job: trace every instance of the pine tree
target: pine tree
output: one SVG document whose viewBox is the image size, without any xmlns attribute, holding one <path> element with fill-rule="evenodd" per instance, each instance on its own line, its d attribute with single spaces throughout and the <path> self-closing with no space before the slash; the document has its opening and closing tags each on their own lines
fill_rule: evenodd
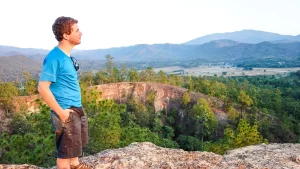
<svg viewBox="0 0 300 169">
<path fill-rule="evenodd" d="M 37 80 L 33 79 L 31 74 L 29 73 L 31 72 L 24 72 L 24 76 L 25 80 L 24 85 L 26 94 L 30 96 L 36 94 L 37 92 Z"/>
<path fill-rule="evenodd" d="M 168 83 L 168 81 L 166 73 L 161 70 L 157 73 L 157 80 L 155 80 L 159 83 L 163 83 L 164 84 Z"/>
<path fill-rule="evenodd" d="M 243 113 L 242 115 L 243 109 L 244 109 L 248 106 L 251 106 L 253 103 L 252 99 L 248 96 L 250 95 L 247 95 L 245 91 L 241 90 L 239 95 L 238 98 L 239 102 L 241 105 L 241 113 L 240 118 L 243 118 Z"/>
<path fill-rule="evenodd" d="M 129 73 L 129 81 L 132 82 L 137 82 L 139 79 L 139 75 L 137 71 L 138 70 L 133 69 L 135 68 L 130 68 Z"/>
<path fill-rule="evenodd" d="M 185 92 L 183 95 L 181 103 L 183 108 L 186 108 L 190 102 L 190 99 L 189 92 Z"/>
</svg>

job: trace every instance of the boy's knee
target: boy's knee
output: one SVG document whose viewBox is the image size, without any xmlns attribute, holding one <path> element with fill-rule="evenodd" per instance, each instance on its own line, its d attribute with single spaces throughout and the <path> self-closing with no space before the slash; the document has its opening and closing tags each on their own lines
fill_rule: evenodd
<svg viewBox="0 0 300 169">
<path fill-rule="evenodd" d="M 60 169 L 70 169 L 70 159 L 65 159 L 57 158 L 57 168 Z"/>
</svg>

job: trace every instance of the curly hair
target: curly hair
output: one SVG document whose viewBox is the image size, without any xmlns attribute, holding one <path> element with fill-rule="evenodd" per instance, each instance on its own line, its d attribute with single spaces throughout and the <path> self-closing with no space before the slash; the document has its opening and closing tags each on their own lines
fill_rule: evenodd
<svg viewBox="0 0 300 169">
<path fill-rule="evenodd" d="M 62 41 L 63 37 L 64 32 L 65 33 L 69 35 L 71 33 L 72 29 L 72 27 L 73 25 L 78 23 L 79 22 L 75 19 L 74 18 L 61 16 L 62 17 L 58 17 L 55 21 L 52 26 L 52 29 L 56 39 L 59 41 Z"/>
</svg>

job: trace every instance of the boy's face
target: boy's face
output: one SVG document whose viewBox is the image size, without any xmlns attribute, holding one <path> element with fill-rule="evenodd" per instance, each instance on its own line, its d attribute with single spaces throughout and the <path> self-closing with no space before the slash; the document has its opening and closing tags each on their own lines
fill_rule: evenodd
<svg viewBox="0 0 300 169">
<path fill-rule="evenodd" d="M 76 45 L 80 44 L 81 42 L 81 38 L 82 34 L 80 30 L 79 31 L 79 26 L 76 24 L 75 23 L 72 27 L 72 31 L 71 32 L 69 36 L 68 34 L 68 40 L 71 44 Z"/>
</svg>

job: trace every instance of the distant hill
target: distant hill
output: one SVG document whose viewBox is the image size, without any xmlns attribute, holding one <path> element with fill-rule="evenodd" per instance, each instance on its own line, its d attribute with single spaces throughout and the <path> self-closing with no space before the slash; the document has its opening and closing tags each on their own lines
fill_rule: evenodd
<svg viewBox="0 0 300 169">
<path fill-rule="evenodd" d="M 244 60 L 255 59 L 261 58 L 260 59 L 273 57 L 274 58 L 289 58 L 294 59 L 300 56 L 300 42 L 288 43 L 276 43 L 264 42 L 256 44 L 252 44 L 240 43 L 232 41 L 226 41 L 223 40 L 219 41 L 214 41 L 210 42 L 200 45 L 189 45 L 167 44 L 141 45 L 119 48 L 113 48 L 105 50 L 97 50 L 81 51 L 74 54 L 80 59 L 87 59 L 96 60 L 102 58 L 107 54 L 112 55 L 116 60 L 125 61 L 149 61 L 147 62 L 156 61 L 187 61 L 191 60 L 200 59 L 208 61 L 232 61 L 244 59 Z"/>
<path fill-rule="evenodd" d="M 272 43 L 290 43 L 297 42 L 299 41 L 291 40 L 284 39 L 280 40 L 270 41 Z"/>
<path fill-rule="evenodd" d="M 114 57 L 114 61 L 135 62 L 163 62 L 178 61 L 178 62 L 194 60 L 202 60 L 208 62 L 215 61 L 213 62 L 229 61 L 234 62 L 237 60 L 242 61 L 268 58 L 297 59 L 300 55 L 300 42 L 282 43 L 277 43 L 263 42 L 256 44 L 239 43 L 235 41 L 222 39 L 222 40 L 211 41 L 200 45 L 168 44 L 155 44 L 151 45 L 143 44 L 125 47 L 90 50 L 76 50 L 71 54 L 79 60 L 88 60 L 92 61 L 99 60 L 105 61 L 105 55 L 109 54 Z M 38 49 L 34 53 L 34 49 L 30 49 L 30 54 L 28 57 L 40 62 L 44 59 L 45 55 L 39 54 L 40 50 Z"/>
<path fill-rule="evenodd" d="M 78 59 L 85 60 L 105 60 L 105 55 L 109 54 L 113 56 L 115 60 L 122 61 L 134 61 L 132 62 L 141 61 L 149 62 L 156 61 L 167 61 L 171 59 L 174 60 L 181 60 L 185 57 L 189 56 L 186 56 L 188 51 L 194 51 L 195 47 L 189 45 L 169 44 L 156 44 L 152 45 L 144 44 L 138 44 L 140 45 L 136 45 L 127 47 L 111 48 L 107 49 L 89 50 L 84 50 L 73 53 L 75 57 L 76 55 Z"/>
<path fill-rule="evenodd" d="M 22 48 L 10 46 L 6 46 L 0 45 L 0 56 L 12 56 L 21 55 L 28 56 L 35 55 L 40 54 L 38 55 L 43 55 L 47 54 L 49 50 L 42 49 L 30 48 Z"/>
<path fill-rule="evenodd" d="M 168 43 L 162 44 L 154 44 L 150 45 L 146 44 L 139 44 L 131 46 L 121 47 L 115 47 L 106 49 L 84 50 L 74 50 L 71 54 L 81 61 L 81 70 L 94 70 L 104 65 L 105 60 L 105 55 L 109 54 L 114 57 L 114 61 L 123 63 L 148 66 L 150 62 L 153 66 L 173 66 L 173 65 L 186 67 L 195 66 L 204 63 L 208 63 L 229 62 L 230 64 L 243 66 L 247 65 L 264 67 L 293 67 L 300 66 L 300 36 L 282 35 L 274 33 L 252 30 L 244 30 L 240 31 L 223 33 L 218 33 L 205 36 L 192 40 L 183 44 L 172 44 Z M 0 56 L 12 56 L 21 55 L 26 56 L 38 62 L 42 62 L 49 50 L 28 48 L 22 48 L 7 46 L 0 46 Z M 245 62 L 252 62 L 249 64 Z"/>
<path fill-rule="evenodd" d="M 261 31 L 253 30 L 244 30 L 240 31 L 222 33 L 217 33 L 211 34 L 196 38 L 187 42 L 186 42 L 182 44 L 191 45 L 197 45 L 205 43 L 216 40 L 227 39 L 235 41 L 242 43 L 252 43 L 250 44 L 260 43 L 266 41 L 278 41 L 283 40 L 300 41 L 300 35 L 296 36 L 288 35 L 283 35 L 275 33 Z"/>
<path fill-rule="evenodd" d="M 47 54 L 37 54 L 33 55 L 28 55 L 28 57 L 32 59 L 41 63 L 42 63 L 46 55 Z"/>
<path fill-rule="evenodd" d="M 205 43 L 206 46 L 213 46 L 217 48 L 228 47 L 233 46 L 235 46 L 241 43 L 239 42 L 238 42 L 231 40 L 226 39 L 222 39 L 220 40 L 215 40 Z"/>
<path fill-rule="evenodd" d="M 0 57 L 0 81 L 4 82 L 8 81 L 12 81 L 17 80 L 15 81 L 21 82 L 24 80 L 23 77 L 23 73 L 26 71 L 30 72 L 33 76 L 33 77 L 37 77 L 39 72 L 41 71 L 41 67 L 42 65 L 41 63 L 30 58 L 25 56 L 21 56 L 20 55 L 16 56 L 8 56 Z"/>
</svg>

